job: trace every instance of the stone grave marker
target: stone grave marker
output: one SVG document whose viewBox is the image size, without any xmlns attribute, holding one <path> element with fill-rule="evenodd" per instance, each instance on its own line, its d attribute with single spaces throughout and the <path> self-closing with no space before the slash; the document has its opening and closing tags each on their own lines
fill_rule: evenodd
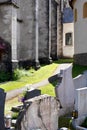
<svg viewBox="0 0 87 130">
<path fill-rule="evenodd" d="M 30 92 L 28 89 L 25 95 L 25 100 L 35 97 L 41 95 L 41 90 L 35 89 L 34 90 L 30 90 Z"/>
<path fill-rule="evenodd" d="M 0 130 L 5 130 L 4 115 L 5 100 L 6 94 L 3 89 L 0 88 Z"/>
</svg>

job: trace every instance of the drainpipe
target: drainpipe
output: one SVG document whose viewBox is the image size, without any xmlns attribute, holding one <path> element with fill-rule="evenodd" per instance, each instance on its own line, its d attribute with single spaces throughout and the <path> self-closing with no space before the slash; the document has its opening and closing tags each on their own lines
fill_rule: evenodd
<svg viewBox="0 0 87 130">
<path fill-rule="evenodd" d="M 36 56 L 35 54 L 35 68 L 36 70 L 40 68 L 39 59 L 38 61 L 39 57 L 39 53 L 38 55 L 39 50 L 38 43 L 39 43 L 39 39 L 38 28 L 38 12 L 39 8 L 38 10 L 39 6 L 39 1 L 37 0 L 35 1 L 36 3 L 35 11 L 36 15 L 35 13 L 36 21 L 35 20 L 36 24 L 35 27 L 36 25 L 35 33 L 36 39 L 35 44 L 36 42 L 35 52 Z"/>
</svg>

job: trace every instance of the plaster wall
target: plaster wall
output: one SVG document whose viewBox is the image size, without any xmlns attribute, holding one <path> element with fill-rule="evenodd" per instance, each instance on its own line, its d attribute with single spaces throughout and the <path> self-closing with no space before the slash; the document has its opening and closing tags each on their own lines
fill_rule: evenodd
<svg viewBox="0 0 87 130">
<path fill-rule="evenodd" d="M 75 49 L 75 54 L 82 53 L 86 53 L 87 51 L 87 18 L 84 19 L 83 16 L 83 5 L 86 1 L 87 3 L 87 0 L 80 0 L 82 1 L 77 0 L 75 3 L 74 10 L 76 7 L 77 11 L 77 21 L 75 23 L 75 32 L 74 30 L 75 38 L 75 44 L 74 51 Z"/>
<path fill-rule="evenodd" d="M 66 57 L 71 57 L 72 59 L 74 52 L 74 23 L 67 23 L 63 24 L 63 56 Z M 68 33 L 72 33 L 72 45 L 65 45 L 65 34 Z"/>
</svg>

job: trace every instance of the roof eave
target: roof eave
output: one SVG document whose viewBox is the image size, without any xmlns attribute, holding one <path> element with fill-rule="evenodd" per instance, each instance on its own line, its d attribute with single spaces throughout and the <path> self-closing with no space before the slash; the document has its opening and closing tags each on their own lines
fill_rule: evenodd
<svg viewBox="0 0 87 130">
<path fill-rule="evenodd" d="M 0 0 L 0 5 L 7 4 L 12 4 L 17 7 L 18 7 L 18 5 L 17 0 Z"/>
</svg>

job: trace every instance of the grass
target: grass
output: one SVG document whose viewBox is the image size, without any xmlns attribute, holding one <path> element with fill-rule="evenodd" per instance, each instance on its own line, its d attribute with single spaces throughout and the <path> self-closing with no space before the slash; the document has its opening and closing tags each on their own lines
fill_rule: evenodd
<svg viewBox="0 0 87 130">
<path fill-rule="evenodd" d="M 71 63 L 74 61 L 71 59 L 61 59 L 57 61 L 56 61 L 52 64 L 44 66 L 42 66 L 38 71 L 32 70 L 34 69 L 29 70 L 29 73 L 31 73 L 31 75 L 27 76 L 20 77 L 22 78 L 16 81 L 12 81 L 5 83 L 1 84 L 0 87 L 1 88 L 5 89 L 5 91 L 9 91 L 15 89 L 25 86 L 27 84 L 31 84 L 36 83 L 45 79 L 52 75 L 55 70 L 59 64 L 64 63 Z M 57 83 L 57 81 L 54 82 L 49 84 L 45 86 L 38 88 L 41 90 L 41 94 L 48 94 L 52 96 L 55 96 L 55 87 Z M 75 77 L 80 74 L 84 72 L 83 71 L 87 70 L 87 66 L 82 66 L 73 64 L 72 74 L 74 78 Z M 13 99 L 6 102 L 5 114 L 6 113 L 9 111 L 10 111 L 11 107 L 17 105 L 19 105 L 18 98 L 18 97 L 14 98 Z"/>
<path fill-rule="evenodd" d="M 87 66 L 84 66 L 73 64 L 72 73 L 73 78 L 74 77 L 78 76 L 78 75 L 83 73 L 83 72 L 87 70 Z"/>
<path fill-rule="evenodd" d="M 33 84 L 41 81 L 45 79 L 46 79 L 51 76 L 56 69 L 58 65 L 57 63 L 52 63 L 52 64 L 41 67 L 38 71 L 33 70 L 35 69 L 28 70 L 30 74 L 31 72 L 31 75 L 27 76 L 23 76 L 18 80 L 14 81 L 10 81 L 6 83 L 1 84 L 0 87 L 1 88 L 3 88 L 6 92 L 14 89 L 20 88 L 26 85 L 27 84 Z"/>
<path fill-rule="evenodd" d="M 51 96 L 55 96 L 55 88 L 57 81 L 53 82 L 51 85 L 51 83 L 45 86 L 37 88 L 40 90 L 41 90 L 41 94 L 47 94 Z M 6 101 L 5 106 L 5 114 L 8 113 L 12 113 L 10 111 L 13 105 L 14 106 L 20 105 L 20 102 L 18 102 L 18 96 L 10 100 Z M 20 96 L 20 95 L 19 94 L 19 96 Z"/>
<path fill-rule="evenodd" d="M 59 64 L 64 63 L 69 63 L 73 62 L 73 59 L 61 59 L 57 61 L 56 61 L 53 63 L 49 65 L 45 65 L 44 67 L 44 65 L 37 71 L 36 71 L 33 69 L 27 70 L 27 72 L 25 76 L 23 76 L 18 80 L 14 81 L 10 81 L 6 83 L 1 84 L 0 87 L 1 88 L 3 88 L 6 92 L 14 89 L 20 88 L 26 85 L 27 84 L 33 84 L 41 81 L 51 76 L 58 66 Z M 22 70 L 21 73 L 23 73 Z"/>
<path fill-rule="evenodd" d="M 61 116 L 61 118 L 60 116 L 58 122 L 59 128 L 65 127 L 70 129 L 68 130 L 75 130 L 72 125 L 72 121 L 71 118 L 65 116 Z"/>
<path fill-rule="evenodd" d="M 10 100 L 6 101 L 5 106 L 5 114 L 11 114 L 11 110 L 12 106 L 16 106 L 21 104 L 22 103 L 18 102 L 18 97 L 15 97 Z"/>
<path fill-rule="evenodd" d="M 57 80 L 55 81 L 51 84 L 51 83 L 45 86 L 37 88 L 41 90 L 41 94 L 47 94 L 51 96 L 55 96 L 55 87 L 57 83 Z"/>
</svg>

